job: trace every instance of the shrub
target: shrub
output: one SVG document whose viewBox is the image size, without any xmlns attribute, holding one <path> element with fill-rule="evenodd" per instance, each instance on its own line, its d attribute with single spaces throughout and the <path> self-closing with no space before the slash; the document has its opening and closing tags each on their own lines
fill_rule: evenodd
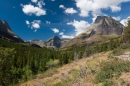
<svg viewBox="0 0 130 86">
<path fill-rule="evenodd" d="M 102 66 L 100 71 L 96 74 L 95 78 L 95 82 L 97 83 L 104 82 L 109 79 L 111 79 L 115 76 L 117 76 L 122 72 L 128 72 L 130 68 L 130 62 L 128 61 L 114 60 L 112 60 L 101 64 Z"/>
<path fill-rule="evenodd" d="M 109 80 L 106 80 L 103 84 L 103 86 L 112 86 L 114 84 L 113 81 Z"/>
</svg>

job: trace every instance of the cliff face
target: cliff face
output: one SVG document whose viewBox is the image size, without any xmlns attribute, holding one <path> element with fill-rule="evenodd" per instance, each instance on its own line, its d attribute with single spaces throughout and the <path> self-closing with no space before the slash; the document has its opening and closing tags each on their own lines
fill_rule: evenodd
<svg viewBox="0 0 130 86">
<path fill-rule="evenodd" d="M 66 47 L 74 45 L 79 45 L 91 43 L 97 41 L 103 41 L 107 40 L 112 37 L 116 37 L 122 34 L 123 32 L 124 26 L 120 23 L 112 18 L 113 17 L 103 16 L 98 16 L 93 24 L 91 25 L 87 28 L 86 29 L 85 31 L 76 37 L 69 41 L 61 47 Z"/>
<path fill-rule="evenodd" d="M 1 21 L 0 19 L 0 37 L 5 39 L 17 42 L 23 42 L 23 40 L 19 37 L 13 33 L 10 27 L 6 21 Z"/>
<path fill-rule="evenodd" d="M 93 30 L 95 33 L 95 34 L 102 35 L 115 35 L 113 34 L 117 35 L 121 35 L 123 31 L 123 25 L 117 21 L 112 18 L 113 17 L 102 16 L 98 16 L 94 23 L 95 24 L 93 24 L 85 30 L 88 31 L 86 30 L 91 30 L 91 34 Z"/>
<path fill-rule="evenodd" d="M 45 46 L 48 47 L 60 48 L 61 46 L 61 39 L 59 37 L 55 36 L 51 38 L 45 42 Z"/>
</svg>

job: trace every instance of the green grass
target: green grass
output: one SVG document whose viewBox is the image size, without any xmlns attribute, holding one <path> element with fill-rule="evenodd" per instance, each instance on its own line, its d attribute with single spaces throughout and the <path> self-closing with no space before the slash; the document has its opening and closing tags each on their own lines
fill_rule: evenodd
<svg viewBox="0 0 130 86">
<path fill-rule="evenodd" d="M 113 77 L 117 77 L 123 72 L 129 72 L 130 68 L 130 62 L 129 61 L 125 61 L 117 60 L 113 59 L 115 60 L 111 60 L 107 62 L 102 63 L 102 66 L 100 70 L 96 75 L 95 78 L 95 82 L 98 83 L 107 83 L 105 84 L 113 83 L 109 81 L 109 82 L 106 80 L 112 80 Z M 107 86 L 109 85 L 105 85 L 103 86 Z"/>
</svg>

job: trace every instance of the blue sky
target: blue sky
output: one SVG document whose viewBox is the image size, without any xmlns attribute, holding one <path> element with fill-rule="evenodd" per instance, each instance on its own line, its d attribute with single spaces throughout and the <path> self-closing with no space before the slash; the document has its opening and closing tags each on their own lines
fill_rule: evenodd
<svg viewBox="0 0 130 86">
<path fill-rule="evenodd" d="M 78 35 L 84 31 L 87 27 L 91 25 L 97 16 L 102 15 L 111 16 L 123 24 L 125 24 L 126 20 L 130 17 L 130 0 L 2 0 L 0 4 L 0 20 L 5 20 L 8 22 L 14 33 L 21 37 L 24 40 L 31 40 L 36 39 L 45 41 L 55 35 L 56 35 L 62 38 L 72 38 Z"/>
</svg>

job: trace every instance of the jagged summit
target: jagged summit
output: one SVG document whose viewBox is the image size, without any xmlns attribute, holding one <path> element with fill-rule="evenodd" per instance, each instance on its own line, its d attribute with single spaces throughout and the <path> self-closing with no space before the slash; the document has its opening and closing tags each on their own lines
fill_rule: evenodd
<svg viewBox="0 0 130 86">
<path fill-rule="evenodd" d="M 101 20 L 109 17 L 107 16 L 97 16 L 97 17 L 94 23 L 99 23 L 100 21 Z"/>
<path fill-rule="evenodd" d="M 57 36 L 53 36 L 53 37 L 46 41 L 45 44 L 47 47 L 54 47 L 59 48 L 61 45 L 61 39 Z"/>
<path fill-rule="evenodd" d="M 15 34 L 13 33 L 10 27 L 6 21 L 4 20 L 0 20 L 0 37 L 6 39 L 13 41 L 19 42 L 23 42 L 23 40 Z"/>
<path fill-rule="evenodd" d="M 48 42 L 54 40 L 52 41 L 57 40 L 62 40 L 57 36 L 56 35 L 54 36 L 48 40 L 46 41 Z"/>
<path fill-rule="evenodd" d="M 120 23 L 111 17 L 103 16 L 98 16 L 95 21 L 94 24 L 93 24 L 85 30 L 87 31 L 85 32 L 90 31 L 92 32 L 90 33 L 94 33 L 100 35 L 121 35 L 123 31 L 124 26 Z"/>
<path fill-rule="evenodd" d="M 124 30 L 124 26 L 122 24 L 111 17 L 107 16 L 97 16 L 97 17 L 94 23 L 87 28 L 86 29 L 85 31 L 76 37 L 69 41 L 64 45 L 61 47 L 65 47 L 75 45 L 88 44 L 92 43 L 96 41 L 103 41 L 107 40 L 112 37 L 116 37 L 122 34 Z"/>
</svg>

